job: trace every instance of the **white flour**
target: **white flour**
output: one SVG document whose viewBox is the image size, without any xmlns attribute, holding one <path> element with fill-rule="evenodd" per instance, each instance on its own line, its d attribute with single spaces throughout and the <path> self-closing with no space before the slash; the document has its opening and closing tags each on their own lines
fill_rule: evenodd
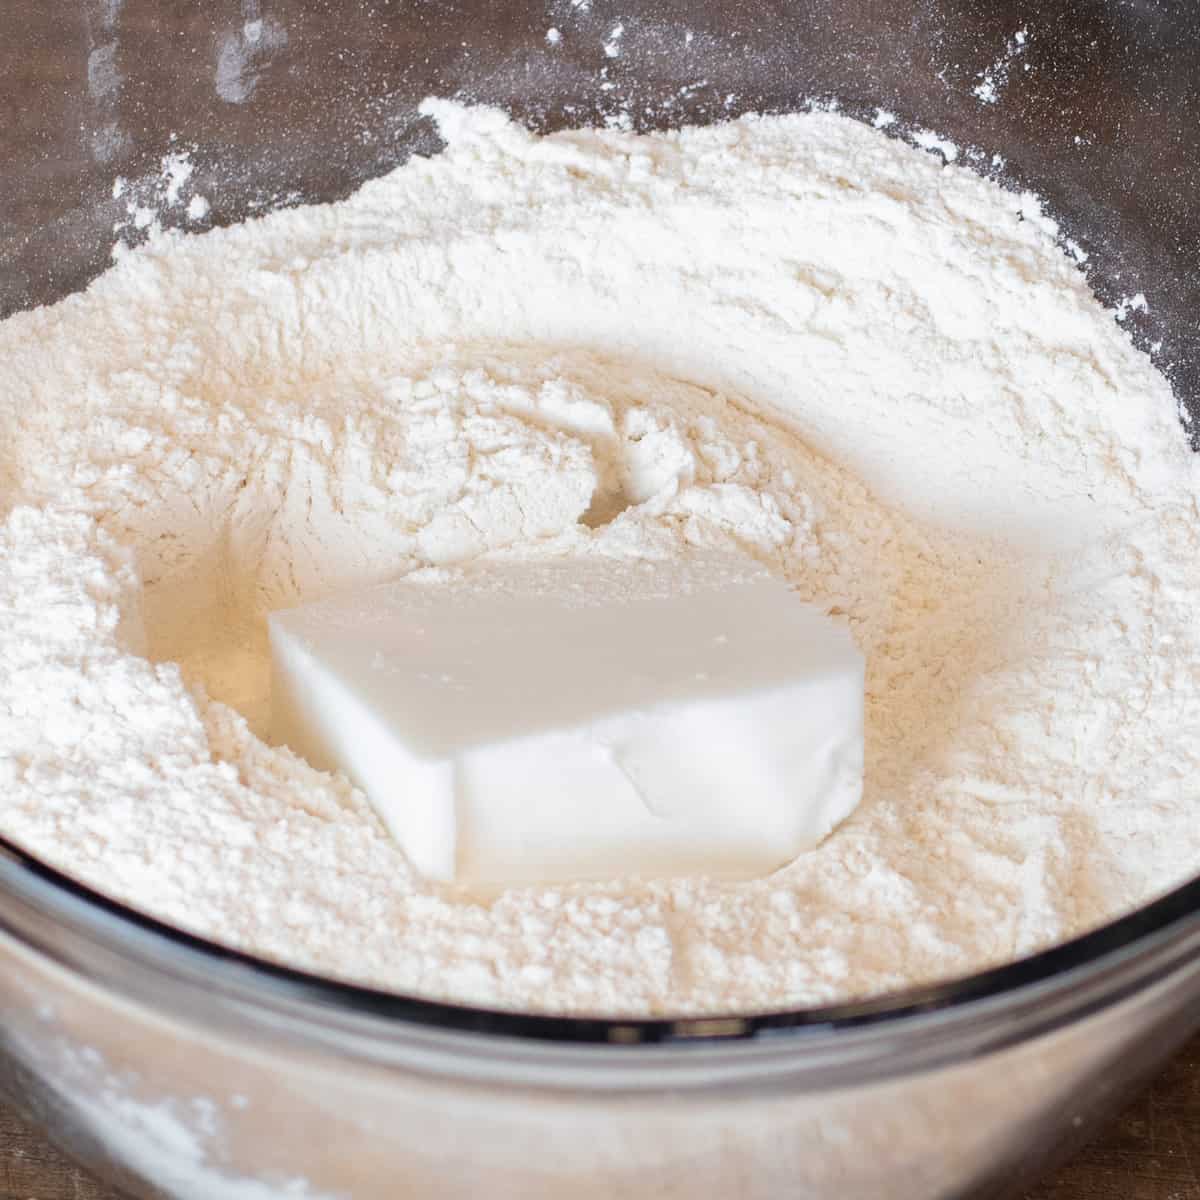
<svg viewBox="0 0 1200 1200">
<path fill-rule="evenodd" d="M 493 112 L 434 105 L 450 150 L 410 164 L 337 206 L 296 210 L 200 237 L 156 236 L 81 295 L 0 325 L 0 832 L 95 886 L 207 936 L 326 973 L 492 1006 L 655 1013 L 787 1007 L 953 975 L 1028 952 L 1128 908 L 1200 867 L 1200 624 L 1193 619 L 1200 540 L 1196 472 L 1170 391 L 1059 250 L 1035 203 L 833 114 L 754 120 L 648 139 L 612 130 L 534 138 Z M 482 908 L 417 880 L 357 792 L 257 739 L 268 705 L 263 615 L 270 609 L 430 564 L 447 567 L 487 551 L 668 556 L 731 543 L 750 551 L 850 623 L 869 660 L 868 768 L 862 808 L 823 846 L 770 879 L 740 886 L 693 881 L 513 892 Z M 138 657 L 128 612 L 141 578 L 150 658 Z"/>
</svg>

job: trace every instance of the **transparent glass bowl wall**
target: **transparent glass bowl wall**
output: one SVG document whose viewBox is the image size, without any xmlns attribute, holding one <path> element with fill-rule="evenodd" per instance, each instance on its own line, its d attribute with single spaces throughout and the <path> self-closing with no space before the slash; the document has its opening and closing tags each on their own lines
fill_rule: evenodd
<svg viewBox="0 0 1200 1200">
<path fill-rule="evenodd" d="M 551 1197 L 795 1196 L 858 1200 L 1020 1196 L 1041 1170 L 1081 1139 L 1196 1026 L 1200 991 L 1200 885 L 1193 885 L 1088 939 L 973 980 L 879 1003 L 804 1014 L 655 1023 L 533 1019 L 420 1003 L 312 980 L 215 950 L 88 895 L 51 872 L 5 852 L 0 866 L 0 1093 L 30 1111 L 65 1148 L 134 1195 L 262 1200 L 268 1197 Z"/>
<path fill-rule="evenodd" d="M 1079 943 L 983 977 L 859 1007 L 765 1018 L 655 1024 L 530 1020 L 374 995 L 265 967 L 163 929 L 86 893 L 8 847 L 0 851 L 0 1089 L 46 1122 L 70 1149 L 137 1195 L 262 1197 L 271 1196 L 670 1196 L 902 1198 L 1016 1195 L 1200 1022 L 1200 885 L 1193 885 Z M 1034 188 L 1086 252 L 1095 288 L 1110 302 L 1143 291 L 1151 304 L 1128 320 L 1190 402 L 1200 361 L 1200 224 L 1190 192 L 1200 158 L 1195 106 L 1200 29 L 1185 9 L 1073 4 L 659 3 L 344 4 L 258 0 L 167 7 L 150 0 L 92 0 L 65 8 L 15 0 L 0 50 L 0 99 L 13 117 L 0 126 L 0 312 L 47 302 L 82 286 L 104 266 L 133 194 L 156 204 L 163 155 L 185 149 L 196 168 L 190 186 L 213 206 L 199 223 L 159 202 L 161 219 L 193 228 L 240 219 L 276 204 L 337 198 L 414 152 L 435 152 L 438 141 L 414 107 L 429 92 L 498 103 L 541 128 L 617 116 L 649 128 L 836 99 L 852 115 L 895 112 L 898 132 L 934 128 L 1013 186 Z M 985 73 L 1007 59 L 994 105 L 973 94 Z M 620 55 L 603 49 L 621 23 Z"/>
</svg>

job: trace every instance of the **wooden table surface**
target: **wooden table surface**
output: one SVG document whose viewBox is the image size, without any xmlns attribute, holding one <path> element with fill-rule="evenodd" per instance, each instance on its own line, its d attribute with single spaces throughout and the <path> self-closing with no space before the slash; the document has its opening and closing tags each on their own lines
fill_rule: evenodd
<svg viewBox="0 0 1200 1200">
<path fill-rule="evenodd" d="M 1029 1195 L 1025 1200 L 1200 1200 L 1200 1040 L 1198 1036 L 1171 1062 L 1154 1084 L 1111 1123 L 1077 1158 Z M 52 1149 L 41 1134 L 22 1123 L 12 1112 L 0 1107 L 0 1200 L 122 1200 L 117 1193 L 95 1181 Z"/>
</svg>

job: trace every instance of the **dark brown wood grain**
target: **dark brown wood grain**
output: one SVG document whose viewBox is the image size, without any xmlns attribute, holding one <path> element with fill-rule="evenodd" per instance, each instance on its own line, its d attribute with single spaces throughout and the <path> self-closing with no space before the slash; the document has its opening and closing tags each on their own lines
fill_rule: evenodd
<svg viewBox="0 0 1200 1200">
<path fill-rule="evenodd" d="M 1025 1200 L 1200 1200 L 1200 1038 L 1196 1038 L 1172 1061 L 1153 1085 L 1096 1137 L 1072 1162 L 1027 1196 Z M 122 1200 L 119 1194 L 99 1184 L 49 1146 L 44 1136 L 19 1120 L 13 1112 L 0 1107 L 0 1200 Z"/>
<path fill-rule="evenodd" d="M 98 1183 L 51 1147 L 42 1134 L 22 1122 L 8 1109 L 0 1107 L 0 1200 L 120 1200 L 118 1194 Z"/>
</svg>

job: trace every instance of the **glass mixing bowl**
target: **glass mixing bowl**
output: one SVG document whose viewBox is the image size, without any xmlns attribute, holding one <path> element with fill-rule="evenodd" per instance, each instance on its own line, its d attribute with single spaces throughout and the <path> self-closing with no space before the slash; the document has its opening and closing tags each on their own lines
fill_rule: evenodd
<svg viewBox="0 0 1200 1200">
<path fill-rule="evenodd" d="M 519 1017 L 376 993 L 274 967 L 182 934 L 113 904 L 0 842 L 0 1091 L 48 1127 L 67 1150 L 135 1196 L 204 1197 L 559 1197 L 795 1197 L 879 1200 L 1019 1195 L 1200 1024 L 1200 882 L 1069 944 L 980 976 L 863 1003 L 794 1013 L 649 1022 Z M 9 0 L 0 58 L 0 313 L 51 301 L 83 286 L 109 262 L 115 229 L 136 238 L 133 208 L 150 206 L 165 225 L 228 223 L 273 206 L 336 198 L 438 140 L 415 106 L 429 92 L 498 103 L 540 129 L 621 117 L 641 129 L 835 101 L 852 116 L 894 111 L 900 135 L 925 127 L 953 140 L 977 167 L 1039 194 L 1083 251 L 1095 290 L 1111 304 L 1144 293 L 1149 307 L 1129 306 L 1127 322 L 1193 409 L 1200 382 L 1200 216 L 1191 196 L 1200 161 L 1200 23 L 1187 3 L 810 0 L 806 3 L 546 0 L 546 4 L 215 0 L 199 6 L 148 0 L 85 0 L 68 6 Z M 209 199 L 208 214 L 170 202 L 162 158 L 185 151 L 194 167 L 188 191 Z M 604 52 L 616 24 L 624 26 L 616 58 Z"/>
</svg>

